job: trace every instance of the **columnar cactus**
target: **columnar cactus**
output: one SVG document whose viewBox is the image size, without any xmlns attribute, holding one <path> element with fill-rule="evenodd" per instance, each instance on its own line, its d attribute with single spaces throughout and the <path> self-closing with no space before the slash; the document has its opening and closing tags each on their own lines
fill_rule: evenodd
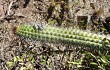
<svg viewBox="0 0 110 70">
<path fill-rule="evenodd" d="M 16 32 L 18 35 L 30 38 L 33 38 L 37 40 L 52 42 L 56 42 L 61 43 L 59 42 L 66 44 L 76 45 L 76 46 L 78 45 L 90 47 L 104 47 L 109 46 L 109 42 L 106 38 L 106 37 L 102 35 L 98 35 L 93 33 L 85 32 L 81 30 L 75 29 L 69 29 L 54 27 L 45 26 L 42 30 L 40 30 L 37 28 L 34 27 L 36 26 L 28 25 L 21 25 L 17 27 Z"/>
</svg>

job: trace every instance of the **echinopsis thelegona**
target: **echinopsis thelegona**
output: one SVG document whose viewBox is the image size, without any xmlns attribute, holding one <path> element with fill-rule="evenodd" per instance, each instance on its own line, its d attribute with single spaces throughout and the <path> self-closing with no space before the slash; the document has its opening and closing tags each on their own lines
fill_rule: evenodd
<svg viewBox="0 0 110 70">
<path fill-rule="evenodd" d="M 42 41 L 55 42 L 67 44 L 76 45 L 76 46 L 79 45 L 89 47 L 97 47 L 95 48 L 101 47 L 105 47 L 105 48 L 110 46 L 109 42 L 106 38 L 105 36 L 92 33 L 87 32 L 80 30 L 76 29 L 72 29 L 60 28 L 56 27 L 44 26 L 44 28 L 42 30 L 36 29 L 35 28 L 33 25 L 21 25 L 17 27 L 16 30 L 16 34 L 17 34 L 24 37 L 28 38 L 32 38 L 37 40 Z"/>
</svg>

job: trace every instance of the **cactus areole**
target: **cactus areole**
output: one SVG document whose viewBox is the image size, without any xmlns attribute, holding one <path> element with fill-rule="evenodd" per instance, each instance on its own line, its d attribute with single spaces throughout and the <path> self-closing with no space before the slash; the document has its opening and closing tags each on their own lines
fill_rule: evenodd
<svg viewBox="0 0 110 70">
<path fill-rule="evenodd" d="M 109 42 L 106 38 L 106 36 L 96 34 L 80 30 L 76 29 L 74 29 L 60 28 L 56 27 L 44 26 L 42 30 L 36 29 L 39 28 L 32 25 L 21 25 L 17 27 L 16 30 L 16 34 L 17 34 L 24 37 L 28 38 L 32 38 L 40 41 L 52 42 L 61 43 L 73 45 L 80 46 L 93 47 L 100 48 L 98 47 L 103 47 L 105 48 L 110 46 Z"/>
</svg>

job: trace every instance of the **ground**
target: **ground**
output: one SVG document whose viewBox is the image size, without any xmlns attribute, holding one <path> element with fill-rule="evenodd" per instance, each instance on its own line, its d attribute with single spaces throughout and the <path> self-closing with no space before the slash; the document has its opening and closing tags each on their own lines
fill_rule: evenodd
<svg viewBox="0 0 110 70">
<path fill-rule="evenodd" d="M 77 64 L 75 65 L 70 65 L 73 64 L 68 62 L 77 60 L 84 57 L 84 55 L 78 52 L 82 50 L 79 48 L 74 48 L 74 46 L 69 45 L 65 45 L 61 43 L 59 44 L 44 42 L 36 41 L 32 39 L 25 39 L 15 34 L 15 27 L 22 24 L 30 24 L 30 25 L 39 23 L 53 25 L 51 26 L 65 27 L 70 28 L 68 27 L 78 28 L 82 30 L 88 30 L 93 31 L 96 33 L 105 34 L 103 33 L 108 34 L 107 29 L 101 24 L 93 25 L 93 23 L 89 22 L 90 20 L 90 16 L 92 16 L 94 12 L 95 12 L 99 11 L 97 16 L 104 20 L 108 17 L 110 16 L 110 8 L 106 6 L 109 6 L 109 1 L 97 0 L 97 2 L 95 2 L 95 0 L 92 2 L 88 0 L 88 1 L 83 0 L 75 1 L 67 0 L 69 1 L 64 0 L 60 1 L 60 0 L 54 2 L 54 0 L 51 1 L 47 0 L 4 0 L 0 0 L 0 54 L 0 69 L 3 70 L 18 70 L 22 69 L 27 70 L 25 69 L 36 70 L 65 70 L 74 69 L 78 70 L 78 68 Z M 86 23 L 82 23 L 81 25 L 81 21 L 83 21 Z M 80 22 L 77 21 L 81 20 L 80 21 Z M 83 17 L 88 17 L 86 18 Z"/>
</svg>

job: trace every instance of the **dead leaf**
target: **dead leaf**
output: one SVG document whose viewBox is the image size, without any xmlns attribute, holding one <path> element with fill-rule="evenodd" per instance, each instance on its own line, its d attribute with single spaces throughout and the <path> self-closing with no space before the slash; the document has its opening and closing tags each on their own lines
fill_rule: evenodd
<svg viewBox="0 0 110 70">
<path fill-rule="evenodd" d="M 3 8 L 2 2 L 4 1 L 0 0 L 0 18 L 3 18 L 5 15 Z"/>
</svg>

